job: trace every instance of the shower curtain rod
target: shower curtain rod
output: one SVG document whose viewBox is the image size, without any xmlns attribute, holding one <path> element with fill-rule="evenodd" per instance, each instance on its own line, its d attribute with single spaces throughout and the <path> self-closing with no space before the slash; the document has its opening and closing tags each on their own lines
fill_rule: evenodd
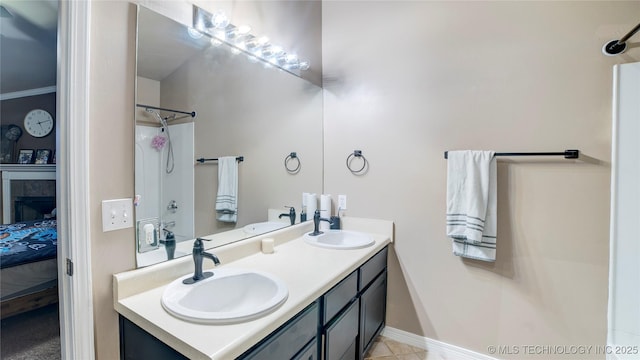
<svg viewBox="0 0 640 360">
<path fill-rule="evenodd" d="M 189 115 L 193 117 L 197 116 L 195 111 L 189 112 L 182 111 L 164 108 L 163 108 L 152 106 L 141 104 L 136 104 L 137 107 L 142 107 L 142 108 L 158 110 L 171 112 Z"/>
<path fill-rule="evenodd" d="M 563 156 L 567 159 L 575 159 L 579 158 L 579 150 L 566 150 L 563 152 L 523 152 L 517 153 L 519 152 L 511 153 L 495 153 L 495 156 Z M 444 151 L 444 158 L 448 160 L 448 151 Z"/>
<path fill-rule="evenodd" d="M 631 30 L 628 33 L 618 40 L 612 40 L 605 44 L 602 50 L 604 54 L 610 56 L 614 56 L 622 53 L 627 49 L 626 42 L 627 40 L 640 30 L 640 23 Z"/>
</svg>

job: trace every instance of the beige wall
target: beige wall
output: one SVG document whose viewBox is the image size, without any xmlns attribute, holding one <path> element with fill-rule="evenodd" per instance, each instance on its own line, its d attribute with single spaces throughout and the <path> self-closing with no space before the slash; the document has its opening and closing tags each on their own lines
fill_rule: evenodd
<svg viewBox="0 0 640 360">
<path fill-rule="evenodd" d="M 91 3 L 90 110 L 89 124 L 90 138 L 90 175 L 91 235 L 95 350 L 98 359 L 119 359 L 119 341 L 117 313 L 113 309 L 112 274 L 135 268 L 135 234 L 133 228 L 109 232 L 102 232 L 101 217 L 101 201 L 107 199 L 132 198 L 134 189 L 133 175 L 134 171 L 134 114 L 135 36 L 135 7 L 126 2 L 115 2 L 97 1 Z"/>
<path fill-rule="evenodd" d="M 195 166 L 195 236 L 203 236 L 267 220 L 268 209 L 280 209 L 285 214 L 288 210 L 283 206 L 294 206 L 299 213 L 302 192 L 322 192 L 322 89 L 306 81 L 276 69 L 265 69 L 262 65 L 249 60 L 242 54 L 233 55 L 227 47 L 208 47 L 192 57 L 161 82 L 161 103 L 163 107 L 196 111 L 195 126 L 195 157 L 214 158 L 225 156 L 245 156 L 238 169 L 238 223 L 223 223 L 216 220 L 214 215 L 218 165 L 215 161 Z M 304 164 L 296 175 L 288 174 L 284 167 L 284 158 L 293 151 L 297 152 Z"/>
<path fill-rule="evenodd" d="M 389 219 L 396 221 L 396 249 L 391 259 L 388 325 L 484 353 L 489 344 L 600 344 L 605 342 L 607 289 L 611 78 L 612 64 L 640 60 L 638 49 L 631 49 L 628 54 L 609 59 L 599 54 L 603 42 L 622 35 L 637 23 L 639 2 L 328 2 L 323 3 L 323 42 L 325 81 L 325 191 L 350 195 L 348 215 Z M 118 358 L 117 315 L 112 308 L 111 275 L 135 267 L 133 229 L 102 233 L 100 201 L 133 195 L 134 40 L 135 8 L 125 2 L 92 2 L 91 36 L 90 153 L 91 223 L 96 349 L 97 359 Z M 444 232 L 445 150 L 464 148 L 493 149 L 500 151 L 553 151 L 578 147 L 586 156 L 582 161 L 502 159 L 499 168 L 499 259 L 495 266 L 454 258 Z M 345 157 L 355 149 L 361 149 L 371 164 L 366 176 L 352 176 L 344 166 Z"/>
<path fill-rule="evenodd" d="M 325 151 L 325 192 L 349 194 L 347 215 L 394 220 L 396 239 L 391 259 L 387 322 L 389 326 L 486 354 L 488 345 L 597 345 L 606 343 L 612 71 L 613 64 L 640 60 L 640 49 L 631 49 L 627 54 L 612 58 L 603 56 L 600 50 L 605 41 L 622 36 L 638 22 L 640 2 L 471 2 L 329 1 L 323 3 L 323 51 Z M 498 151 L 557 151 L 580 148 L 584 157 L 578 161 L 549 158 L 500 158 L 498 168 L 498 261 L 494 264 L 455 258 L 445 233 L 446 149 L 492 149 Z M 371 165 L 367 175 L 353 177 L 343 162 L 352 150 L 360 149 Z"/>
</svg>

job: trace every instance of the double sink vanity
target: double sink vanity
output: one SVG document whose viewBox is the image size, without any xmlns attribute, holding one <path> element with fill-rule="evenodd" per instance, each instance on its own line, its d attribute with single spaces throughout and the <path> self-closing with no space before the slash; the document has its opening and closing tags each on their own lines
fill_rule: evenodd
<svg viewBox="0 0 640 360">
<path fill-rule="evenodd" d="M 216 255 L 220 262 L 218 267 L 208 259 L 204 259 L 204 270 L 214 274 L 192 284 L 183 284 L 183 280 L 194 277 L 194 261 L 190 256 L 127 272 L 114 275 L 114 308 L 120 315 L 121 359 L 361 359 L 375 337 L 383 329 L 386 307 L 386 277 L 387 247 L 393 236 L 393 223 L 389 221 L 352 218 L 343 218 L 343 230 L 329 231 L 319 236 L 308 236 L 314 227 L 310 221 L 206 251 Z M 273 253 L 261 251 L 264 239 L 275 244 Z"/>
</svg>

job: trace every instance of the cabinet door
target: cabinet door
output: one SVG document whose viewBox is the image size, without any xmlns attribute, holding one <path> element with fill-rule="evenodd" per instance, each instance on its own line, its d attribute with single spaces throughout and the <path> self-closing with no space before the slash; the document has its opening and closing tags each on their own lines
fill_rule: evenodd
<svg viewBox="0 0 640 360">
<path fill-rule="evenodd" d="M 319 314 L 318 303 L 314 303 L 301 312 L 276 331 L 275 331 L 264 340 L 241 356 L 240 359 L 247 360 L 263 360 L 286 359 L 292 359 L 301 349 L 305 348 L 311 339 L 316 339 L 317 335 Z"/>
<path fill-rule="evenodd" d="M 184 356 L 127 319 L 120 315 L 119 317 L 120 323 L 120 356 L 121 360 L 144 360 L 148 359 L 161 360 L 168 360 L 189 359 Z"/>
<path fill-rule="evenodd" d="M 329 360 L 353 360 L 357 358 L 356 354 L 357 346 L 357 340 L 359 325 L 359 299 L 355 299 L 355 301 L 335 318 L 325 330 L 324 347 L 324 359 Z"/>
<path fill-rule="evenodd" d="M 386 307 L 386 285 L 387 273 L 385 269 L 374 281 L 362 294 L 360 299 L 361 303 L 360 316 L 361 321 L 360 326 L 360 353 L 362 357 L 371 345 L 373 340 L 384 327 Z"/>
</svg>

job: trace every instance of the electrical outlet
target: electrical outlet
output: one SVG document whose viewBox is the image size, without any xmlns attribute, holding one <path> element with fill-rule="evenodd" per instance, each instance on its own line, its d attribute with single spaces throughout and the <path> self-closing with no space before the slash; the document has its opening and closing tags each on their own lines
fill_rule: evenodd
<svg viewBox="0 0 640 360">
<path fill-rule="evenodd" d="M 125 199 L 103 200 L 102 203 L 102 212 L 103 232 L 111 231 L 121 229 L 128 228 L 133 226 L 133 202 L 131 198 L 127 198 Z"/>
<path fill-rule="evenodd" d="M 345 195 L 338 195 L 338 206 L 339 210 L 346 210 L 347 208 L 347 196 Z"/>
</svg>

